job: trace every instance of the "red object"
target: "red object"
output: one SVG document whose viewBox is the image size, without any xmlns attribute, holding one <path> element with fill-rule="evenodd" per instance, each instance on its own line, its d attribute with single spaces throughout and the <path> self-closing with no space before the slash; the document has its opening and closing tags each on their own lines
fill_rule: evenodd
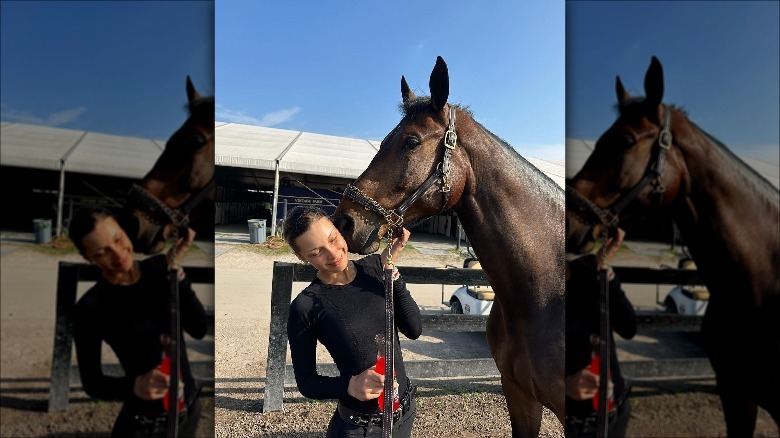
<svg viewBox="0 0 780 438">
<path fill-rule="evenodd" d="M 590 372 L 598 376 L 600 375 L 600 358 L 598 354 L 593 353 L 589 369 Z M 608 383 L 608 392 L 607 396 L 608 406 L 608 412 L 612 411 L 615 406 L 613 388 L 610 380 Z M 599 401 L 599 390 L 597 390 L 595 395 L 592 400 L 593 402 L 594 410 L 598 411 Z M 611 381 L 611 370 L 608 374 Z"/>
<path fill-rule="evenodd" d="M 179 372 L 179 384 L 178 399 L 179 413 L 183 410 L 185 406 L 185 401 L 183 389 L 183 385 L 181 379 L 181 372 Z M 170 376 L 170 358 L 164 351 L 162 361 L 160 367 L 160 371 L 166 375 L 166 376 Z M 162 400 L 166 412 L 170 411 L 169 390 L 167 390 Z"/>
<path fill-rule="evenodd" d="M 377 360 L 375 368 L 375 372 L 383 376 L 385 372 L 384 339 L 384 335 L 376 335 L 375 340 L 377 348 Z M 393 412 L 397 411 L 400 407 L 400 400 L 397 388 L 394 389 L 393 406 Z M 384 411 L 384 389 L 380 394 L 378 400 L 379 409 Z M 396 372 L 394 367 L 393 372 L 394 384 L 395 382 Z"/>
</svg>

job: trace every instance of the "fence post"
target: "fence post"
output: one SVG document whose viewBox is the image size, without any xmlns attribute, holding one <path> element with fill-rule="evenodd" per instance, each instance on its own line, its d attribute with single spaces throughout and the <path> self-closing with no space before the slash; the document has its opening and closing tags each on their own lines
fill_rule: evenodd
<svg viewBox="0 0 780 438">
<path fill-rule="evenodd" d="M 271 308 L 271 317 L 269 335 L 268 354 L 264 395 L 263 412 L 281 411 L 283 409 L 284 379 L 287 348 L 287 336 L 286 329 L 292 292 L 292 286 L 294 271 L 294 264 L 281 262 L 274 262 L 272 285 Z"/>
<path fill-rule="evenodd" d="M 79 265 L 67 262 L 60 262 L 57 284 L 55 336 L 54 342 L 48 411 L 50 412 L 66 410 L 68 405 L 72 348 L 73 344 L 73 315 L 76 299 L 79 274 Z"/>
</svg>

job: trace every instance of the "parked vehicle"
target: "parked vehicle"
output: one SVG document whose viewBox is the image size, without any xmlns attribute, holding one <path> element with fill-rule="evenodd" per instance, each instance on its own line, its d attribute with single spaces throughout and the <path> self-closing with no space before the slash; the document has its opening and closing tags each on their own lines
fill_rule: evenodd
<svg viewBox="0 0 780 438">
<path fill-rule="evenodd" d="M 709 296 L 709 292 L 706 287 L 702 286 L 678 285 L 671 289 L 662 303 L 666 312 L 684 315 L 704 315 L 708 304 Z M 691 259 L 681 259 L 678 264 L 678 269 L 696 269 L 695 262 Z"/>
<path fill-rule="evenodd" d="M 490 286 L 463 285 L 450 294 L 449 299 L 442 303 L 450 305 L 450 312 L 454 314 L 481 315 L 488 315 L 492 307 L 495 294 Z M 476 269 L 482 269 L 481 264 L 474 258 L 469 258 L 464 261 L 463 268 Z M 456 266 L 446 266 L 450 268 Z"/>
</svg>

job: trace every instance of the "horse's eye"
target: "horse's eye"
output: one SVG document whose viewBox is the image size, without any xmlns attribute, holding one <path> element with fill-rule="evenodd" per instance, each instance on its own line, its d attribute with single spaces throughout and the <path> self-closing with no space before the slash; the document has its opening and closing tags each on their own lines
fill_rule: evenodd
<svg viewBox="0 0 780 438">
<path fill-rule="evenodd" d="M 627 149 L 632 147 L 636 144 L 636 140 L 634 136 L 629 134 L 624 134 L 617 137 L 617 144 L 622 148 L 623 148 Z"/>
<path fill-rule="evenodd" d="M 420 141 L 417 138 L 413 137 L 407 137 L 405 140 L 404 145 L 404 149 L 410 151 L 414 150 L 415 149 L 420 145 Z"/>
<path fill-rule="evenodd" d="M 192 135 L 194 140 L 197 144 L 205 144 L 206 142 L 206 136 L 203 134 L 199 133 L 195 133 Z"/>
</svg>

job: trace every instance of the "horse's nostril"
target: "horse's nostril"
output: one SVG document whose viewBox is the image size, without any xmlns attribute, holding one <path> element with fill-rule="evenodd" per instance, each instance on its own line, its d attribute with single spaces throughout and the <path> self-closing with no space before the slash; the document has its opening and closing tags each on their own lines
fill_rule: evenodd
<svg viewBox="0 0 780 438">
<path fill-rule="evenodd" d="M 349 215 L 342 214 L 338 218 L 334 220 L 334 224 L 341 234 L 351 234 L 354 229 L 354 221 Z"/>
</svg>

